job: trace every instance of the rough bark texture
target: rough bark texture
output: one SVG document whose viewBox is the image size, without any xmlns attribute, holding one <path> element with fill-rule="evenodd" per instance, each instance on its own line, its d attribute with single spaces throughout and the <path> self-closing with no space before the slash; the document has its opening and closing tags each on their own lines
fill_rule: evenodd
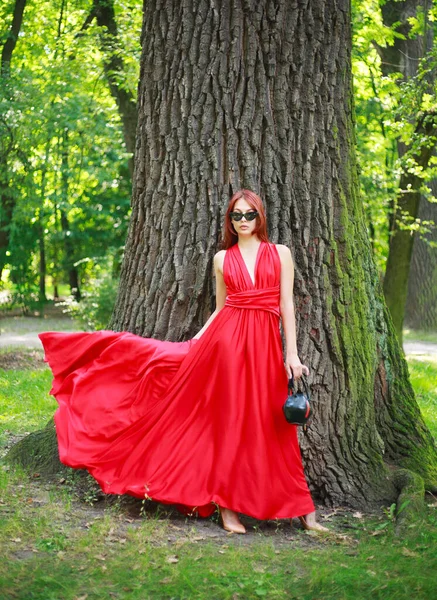
<svg viewBox="0 0 437 600">
<path fill-rule="evenodd" d="M 180 341 L 196 333 L 214 307 L 212 265 L 226 204 L 232 192 L 244 186 L 260 193 L 267 205 L 270 240 L 291 246 L 295 261 L 295 299 L 299 355 L 310 368 L 315 405 L 315 420 L 301 444 L 310 488 L 327 503 L 347 503 L 358 506 L 396 498 L 397 490 L 386 462 L 418 471 L 430 486 L 436 482 L 436 449 L 419 413 L 404 360 L 383 298 L 366 230 L 355 165 L 351 64 L 350 6 L 348 0 L 282 0 L 270 1 L 152 0 L 145 3 L 132 216 L 112 329 Z"/>
<path fill-rule="evenodd" d="M 409 80 L 417 75 L 420 61 L 432 47 L 433 31 L 427 20 L 430 7 L 428 0 L 387 0 L 381 7 L 384 25 L 392 27 L 397 23 L 396 30 L 403 38 L 396 37 L 393 46 L 378 47 L 382 71 L 385 76 L 395 73 L 400 73 L 400 80 Z M 415 236 L 408 231 L 399 230 L 398 221 L 402 212 L 413 219 L 417 219 L 421 197 L 418 191 L 423 180 L 407 172 L 402 174 L 399 186 L 402 191 L 397 198 L 396 207 L 390 216 L 390 234 L 389 253 L 384 280 L 384 293 L 395 327 L 399 341 L 402 345 L 402 332 L 407 298 L 408 282 Z M 419 10 L 423 10 L 425 15 L 425 34 L 410 37 L 411 24 L 408 19 L 417 16 Z M 418 118 L 416 125 L 416 133 L 426 136 L 430 139 L 436 132 L 431 120 L 436 121 L 435 115 L 429 115 L 428 123 L 423 123 L 423 116 Z M 421 167 L 426 168 L 433 151 L 431 144 L 415 157 Z M 409 149 L 400 139 L 397 144 L 399 157 L 402 157 Z M 432 84 L 432 76 L 428 76 L 428 83 Z M 405 192 L 410 185 L 410 193 Z"/>
<path fill-rule="evenodd" d="M 416 235 L 414 240 L 408 284 L 408 290 L 405 317 L 405 325 L 416 330 L 431 331 L 437 331 L 437 204 L 428 202 L 427 198 L 421 198 L 418 216 L 421 221 L 433 221 L 435 225 L 431 232 L 425 235 L 426 242 Z M 430 185 L 433 196 L 437 198 L 437 180 L 433 180 Z M 434 242 L 433 247 L 427 242 Z"/>
</svg>

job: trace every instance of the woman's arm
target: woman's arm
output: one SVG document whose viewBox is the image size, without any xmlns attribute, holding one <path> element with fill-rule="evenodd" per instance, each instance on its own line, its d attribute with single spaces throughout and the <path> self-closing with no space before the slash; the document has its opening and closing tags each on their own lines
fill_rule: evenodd
<svg viewBox="0 0 437 600">
<path fill-rule="evenodd" d="M 281 261 L 280 298 L 280 309 L 286 344 L 286 351 L 285 366 L 289 379 L 292 372 L 295 379 L 301 378 L 303 371 L 307 375 L 310 373 L 308 367 L 302 364 L 297 353 L 295 315 L 293 296 L 294 278 L 294 265 L 290 249 L 283 245 L 277 244 L 277 248 Z"/>
<path fill-rule="evenodd" d="M 223 262 L 226 251 L 223 250 L 214 255 L 214 269 L 216 281 L 216 308 L 200 331 L 195 335 L 193 339 L 199 339 L 209 326 L 217 315 L 220 310 L 224 307 L 226 298 L 226 288 L 223 276 Z"/>
</svg>

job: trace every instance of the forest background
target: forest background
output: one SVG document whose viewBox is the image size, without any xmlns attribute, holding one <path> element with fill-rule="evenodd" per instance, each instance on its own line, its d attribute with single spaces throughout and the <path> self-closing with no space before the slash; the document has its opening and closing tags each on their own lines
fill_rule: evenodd
<svg viewBox="0 0 437 600">
<path fill-rule="evenodd" d="M 332 537 L 317 541 L 284 523 L 251 522 L 246 542 L 227 538 L 211 521 L 185 521 L 155 509 L 129 504 L 129 498 L 104 499 L 92 481 L 83 482 L 75 470 L 56 471 L 50 484 L 43 480 L 41 466 L 31 465 L 30 477 L 4 463 L 0 472 L 0 540 L 11 558 L 0 570 L 0 585 L 11 598 L 59 598 L 144 597 L 146 588 L 155 597 L 290 597 L 291 587 L 299 598 L 431 598 L 435 587 L 436 542 L 435 487 L 412 475 L 419 488 L 406 501 L 402 489 L 395 504 L 376 507 L 374 514 L 339 506 L 336 481 L 344 481 L 353 458 L 353 489 L 362 489 L 361 465 L 372 463 L 382 433 L 388 458 L 419 473 L 436 434 L 436 361 L 408 358 L 408 372 L 393 337 L 380 312 L 375 322 L 378 329 L 378 374 L 359 380 L 363 347 L 376 356 L 373 319 L 368 332 L 350 329 L 356 309 L 350 301 L 343 320 L 341 293 L 334 310 L 330 310 L 328 285 L 325 304 L 340 333 L 348 332 L 338 355 L 319 350 L 328 364 L 332 360 L 334 377 L 325 394 L 335 402 L 341 392 L 344 404 L 352 398 L 355 408 L 342 423 L 342 410 L 333 411 L 328 434 L 322 419 L 316 418 L 302 447 L 311 482 L 321 481 L 316 468 L 335 448 L 333 437 L 346 441 L 325 480 L 331 503 L 318 508 L 320 518 L 332 528 Z M 55 302 L 79 319 L 82 329 L 107 328 L 115 301 L 129 220 L 135 149 L 148 144 L 147 135 L 135 141 L 139 65 L 143 61 L 142 90 L 144 97 L 159 76 L 141 53 L 142 3 L 107 0 L 8 0 L 0 5 L 1 57 L 0 116 L 0 315 L 48 316 Z M 436 341 L 437 321 L 435 109 L 436 3 L 425 0 L 369 0 L 352 2 L 354 95 L 353 108 L 362 203 L 373 256 L 400 339 L 403 327 L 415 329 L 418 339 Z M 0 354 L 1 453 L 28 458 L 38 457 L 37 442 L 51 437 L 48 458 L 57 457 L 55 435 L 51 422 L 56 402 L 47 395 L 52 377 L 39 355 L 9 349 Z M 297 1 L 291 5 L 310 18 L 308 7 L 325 7 L 328 41 L 340 2 Z M 372 304 L 374 289 L 352 280 L 353 298 Z M 191 288 L 186 295 L 201 307 L 197 319 L 209 309 L 209 298 L 196 298 Z M 353 208 L 347 216 L 337 194 L 339 222 L 362 215 Z M 373 424 L 372 414 L 378 422 L 363 441 L 361 422 Z M 366 245 L 354 237 L 354 261 Z M 123 328 L 124 303 L 119 303 L 117 328 Z M 340 107 L 337 124 L 352 115 L 347 102 L 345 114 Z M 409 377 L 424 420 L 432 435 L 425 434 Z M 145 3 L 157 17 L 162 3 Z M 162 330 L 170 337 L 178 337 L 165 320 Z M 141 319 L 134 318 L 136 333 L 145 334 Z M 168 292 L 158 267 L 162 297 Z M 408 513 L 417 506 L 420 522 Z M 399 284 L 407 274 L 409 282 L 404 291 Z M 299 258 L 299 238 L 291 237 Z M 370 396 L 374 385 L 383 395 Z M 202 216 L 202 197 L 195 210 Z M 18 317 L 14 323 L 38 320 Z M 325 447 L 316 443 L 326 433 Z M 334 168 L 325 177 L 336 179 Z M 346 148 L 351 142 L 337 136 Z M 379 492 L 376 478 L 371 491 Z M 196 252 L 206 255 L 198 242 Z"/>
<path fill-rule="evenodd" d="M 18 307 L 25 313 L 43 310 L 47 302 L 62 298 L 68 310 L 79 318 L 84 328 L 95 329 L 107 327 L 115 300 L 119 274 L 129 219 L 136 113 L 136 96 L 139 73 L 142 11 L 141 2 L 54 1 L 26 2 L 8 1 L 1 5 L 2 84 L 0 91 L 0 305 L 2 312 Z M 427 331 L 437 330 L 437 235 L 435 226 L 437 206 L 433 191 L 437 160 L 434 154 L 435 137 L 417 127 L 418 116 L 435 112 L 435 76 L 436 46 L 433 33 L 437 11 L 436 5 L 417 3 L 408 21 L 408 31 L 398 20 L 387 25 L 379 0 L 353 1 L 353 72 L 357 146 L 362 201 L 365 208 L 368 232 L 382 282 L 389 254 L 390 235 L 394 227 L 414 237 L 410 267 L 404 326 Z M 386 59 L 397 40 L 429 39 L 412 73 L 408 77 Z M 420 193 L 420 203 L 414 213 L 399 209 L 399 201 L 410 193 L 412 183 Z M 431 150 L 425 162 L 418 158 L 417 147 Z M 19 25 L 16 18 L 20 3 L 22 10 Z M 16 34 L 15 45 L 11 52 L 10 39 Z"/>
</svg>

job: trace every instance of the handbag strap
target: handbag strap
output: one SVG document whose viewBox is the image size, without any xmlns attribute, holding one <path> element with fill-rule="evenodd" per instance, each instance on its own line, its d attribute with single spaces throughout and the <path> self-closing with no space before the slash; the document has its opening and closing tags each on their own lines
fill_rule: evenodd
<svg viewBox="0 0 437 600">
<path fill-rule="evenodd" d="M 303 382 L 305 390 L 308 399 L 309 401 L 311 397 L 310 394 L 310 390 L 307 381 L 306 375 L 303 372 L 301 378 Z M 288 390 L 294 392 L 294 377 L 292 372 L 291 378 L 288 381 Z"/>
</svg>

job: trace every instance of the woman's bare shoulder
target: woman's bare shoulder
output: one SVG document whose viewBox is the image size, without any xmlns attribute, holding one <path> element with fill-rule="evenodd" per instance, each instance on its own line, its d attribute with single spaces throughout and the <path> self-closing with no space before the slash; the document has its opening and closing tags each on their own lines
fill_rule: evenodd
<svg viewBox="0 0 437 600">
<path fill-rule="evenodd" d="M 281 244 L 274 244 L 280 256 L 287 257 L 291 256 L 291 252 L 288 246 Z"/>
<path fill-rule="evenodd" d="M 219 250 L 214 256 L 214 264 L 221 269 L 222 269 L 225 255 L 226 254 L 226 250 Z"/>
</svg>

